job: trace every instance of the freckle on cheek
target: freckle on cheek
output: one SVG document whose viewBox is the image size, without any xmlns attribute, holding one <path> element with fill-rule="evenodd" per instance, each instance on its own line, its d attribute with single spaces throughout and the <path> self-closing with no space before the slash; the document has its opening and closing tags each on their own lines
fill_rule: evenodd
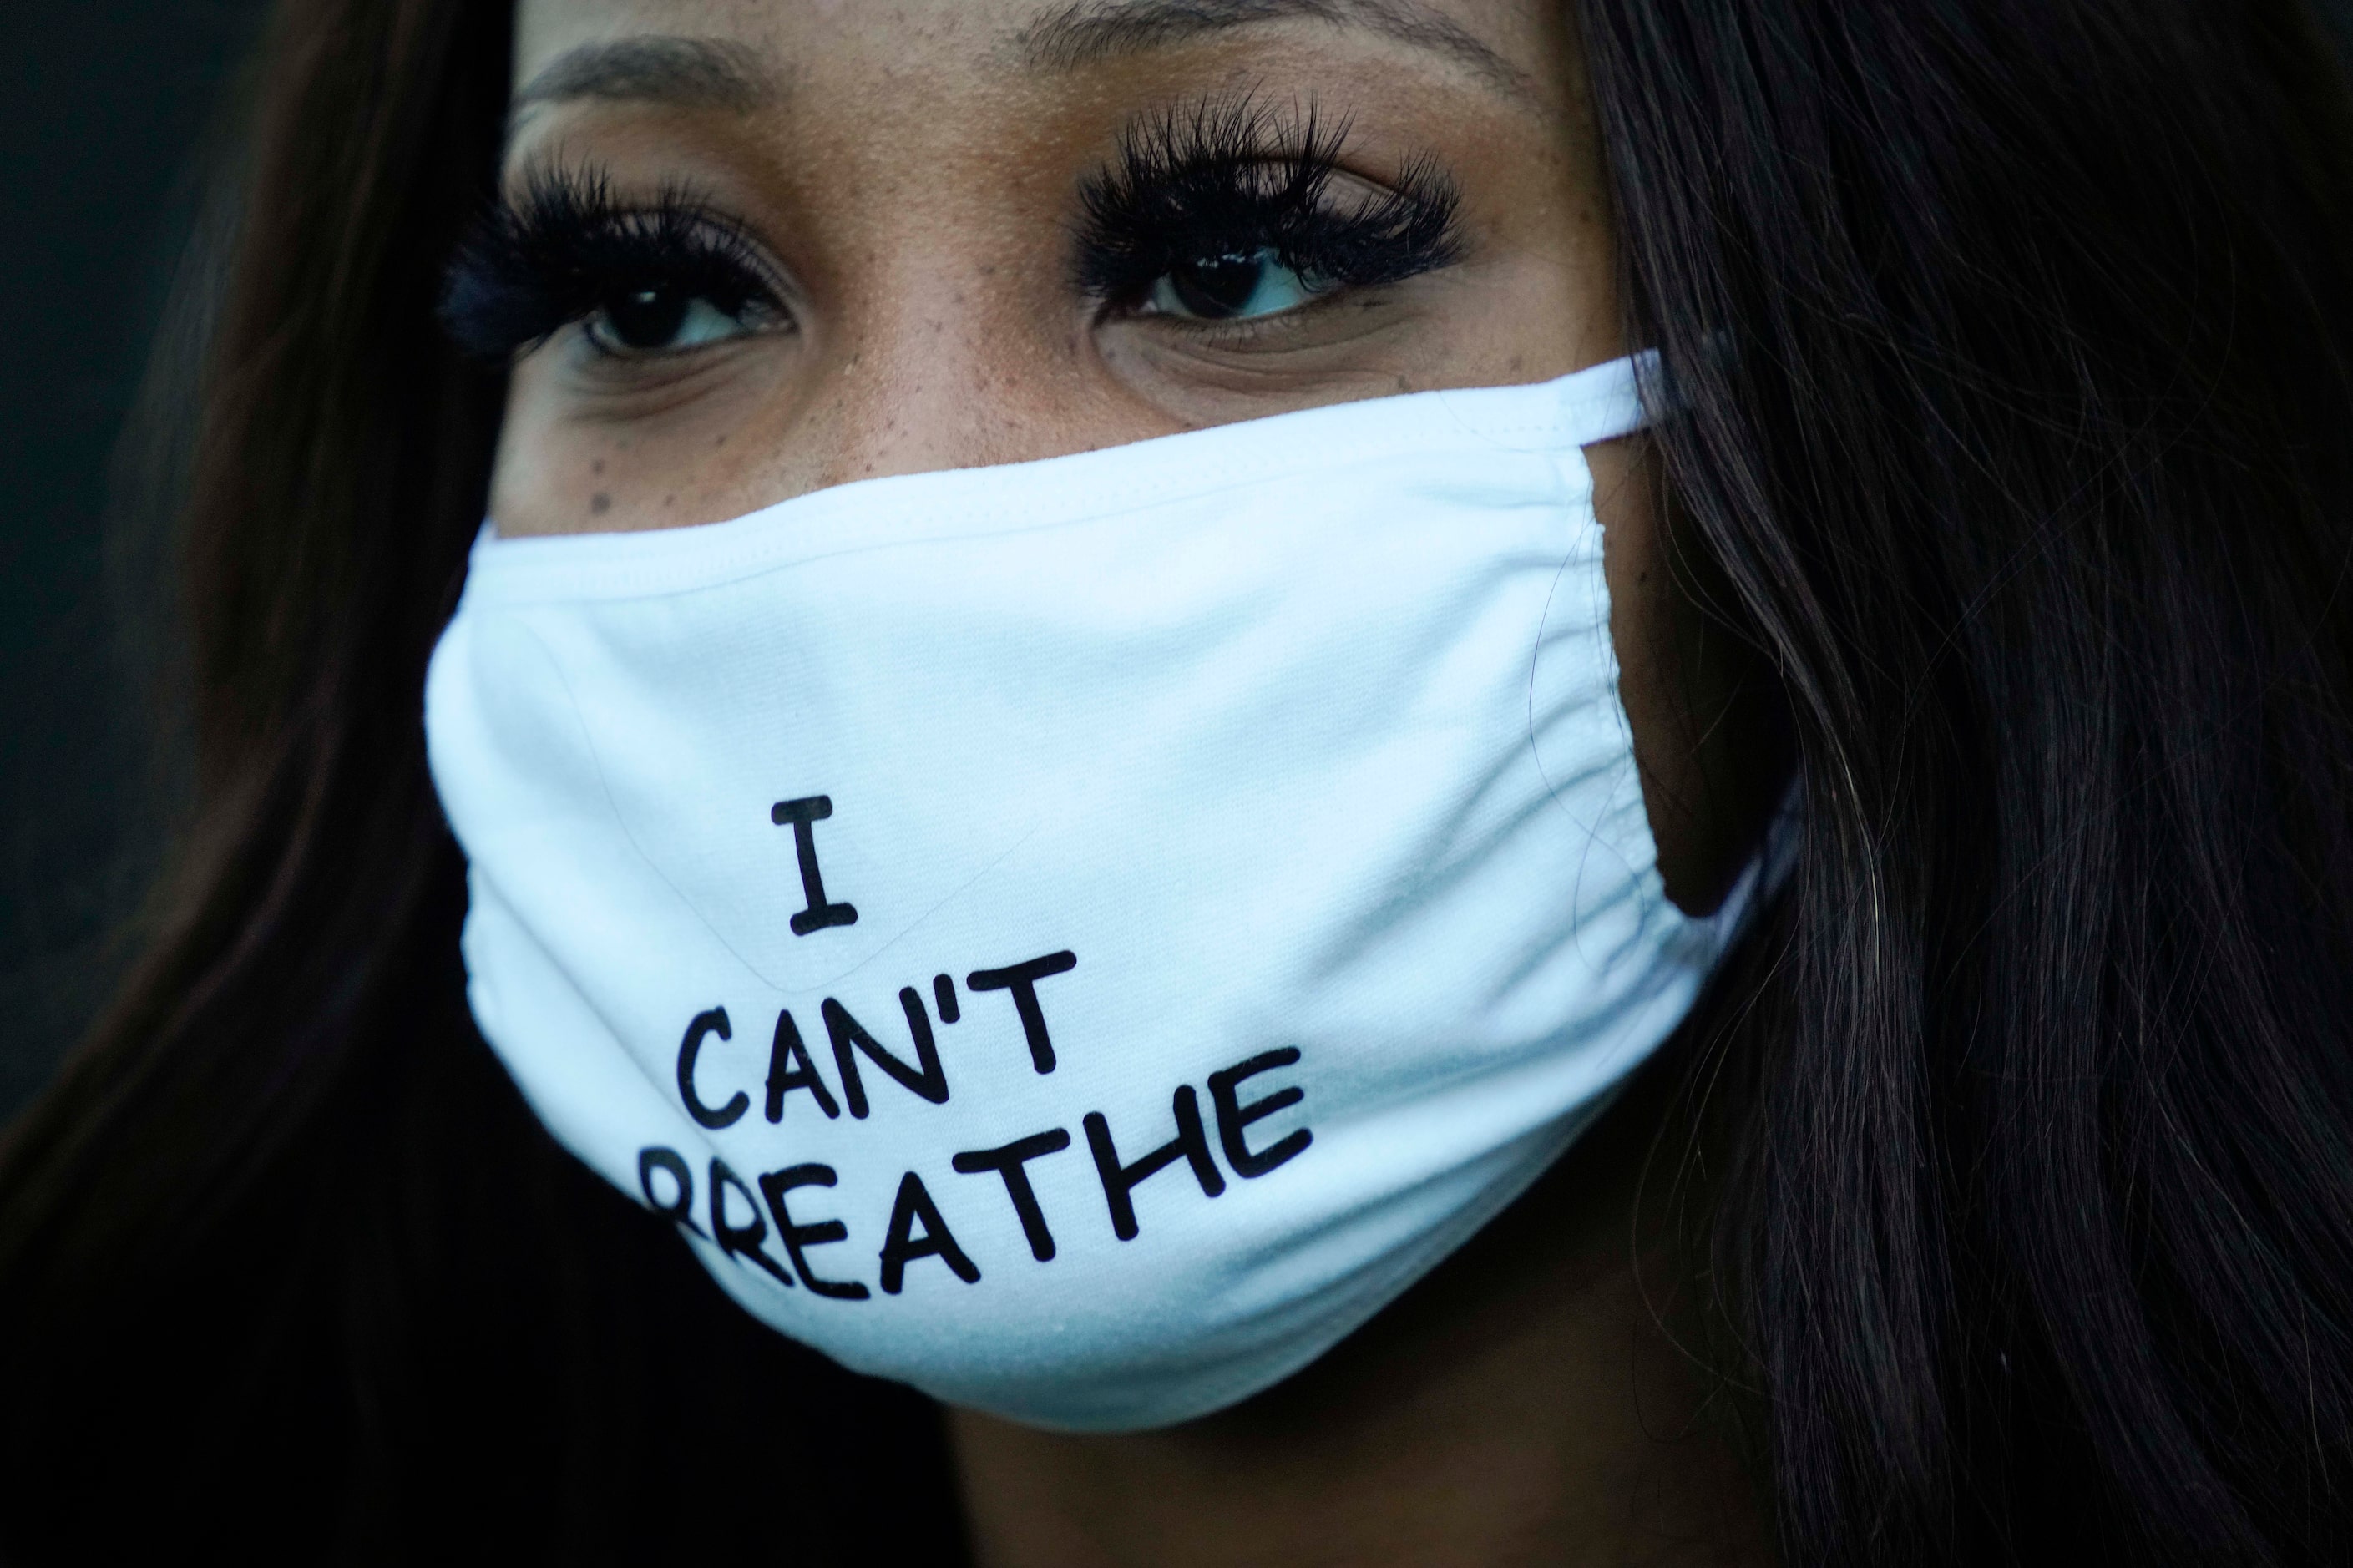
<svg viewBox="0 0 2353 1568">
<path fill-rule="evenodd" d="M 601 516 L 609 511 L 611 505 L 611 498 L 609 493 L 599 491 L 591 498 L 590 510 L 592 514 Z"/>
</svg>

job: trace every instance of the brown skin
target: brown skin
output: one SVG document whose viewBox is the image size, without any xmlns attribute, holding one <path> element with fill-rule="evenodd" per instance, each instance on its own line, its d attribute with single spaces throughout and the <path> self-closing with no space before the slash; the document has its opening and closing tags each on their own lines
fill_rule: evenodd
<svg viewBox="0 0 2353 1568">
<path fill-rule="evenodd" d="M 665 355 L 612 360 L 571 328 L 517 363 L 493 485 L 492 511 L 508 534 L 670 527 L 727 519 L 802 492 L 869 476 L 1039 458 L 1306 406 L 1410 390 L 1539 381 L 1623 353 L 1605 176 L 1566 6 L 1530 0 L 1366 0 L 1149 40 L 1086 62 L 1044 58 L 1042 24 L 1067 7 L 1030 0 L 521 0 L 512 176 L 547 160 L 603 169 L 624 199 L 682 183 L 744 227 L 785 281 L 792 322 Z M 1534 1191 L 1424 1283 L 1314 1368 L 1229 1411 L 1170 1431 L 1113 1437 L 1042 1434 L 963 1411 L 950 1420 L 980 1560 L 1005 1568 L 1166 1563 L 1714 1563 L 1763 1560 L 1762 1535 L 1741 1470 L 1701 1410 L 1701 1382 L 1644 1300 L 1672 1271 L 1633 1259 L 1634 1199 L 1664 1096 L 1633 1094 Z M 1341 195 L 1374 191 L 1419 156 L 1442 166 L 1461 193 L 1461 260 L 1438 272 L 1240 324 L 1109 312 L 1070 285 L 1071 193 L 1138 114 L 1240 96 L 1348 123 Z M 1621 681 L 1668 892 L 1688 910 L 1712 909 L 1752 844 L 1769 776 L 1755 668 L 1695 607 L 1646 450 L 1636 440 L 1593 447 Z M 740 45 L 738 79 L 692 102 L 619 92 L 544 97 L 594 47 L 656 35 Z"/>
</svg>

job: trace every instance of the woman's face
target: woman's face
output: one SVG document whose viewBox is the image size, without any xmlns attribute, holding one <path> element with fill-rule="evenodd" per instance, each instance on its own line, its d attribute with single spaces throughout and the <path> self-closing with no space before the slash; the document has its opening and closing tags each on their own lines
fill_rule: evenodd
<svg viewBox="0 0 2353 1568">
<path fill-rule="evenodd" d="M 492 486 L 492 514 L 507 535 L 649 529 L 722 521 L 810 490 L 868 477 L 1039 458 L 1323 404 L 1427 388 L 1537 382 L 1621 354 L 1604 174 L 1567 5 L 1537 0 L 521 0 L 506 185 L 516 212 L 472 315 L 503 342 L 541 341 L 517 362 Z M 1593 448 L 1621 685 L 1667 891 L 1688 910 L 1711 910 L 1738 870 L 1770 798 L 1751 660 L 1720 642 L 1674 585 L 1638 441 Z"/>
<path fill-rule="evenodd" d="M 531 303 L 545 319 L 588 310 L 518 362 L 494 478 L 492 511 L 506 534 L 648 529 L 723 520 L 808 490 L 870 476 L 1043 458 L 1302 407 L 1417 389 L 1542 380 L 1620 353 L 1602 170 L 1566 11 L 1554 0 L 522 0 L 507 184 L 528 220 L 520 241 L 571 281 Z"/>
</svg>

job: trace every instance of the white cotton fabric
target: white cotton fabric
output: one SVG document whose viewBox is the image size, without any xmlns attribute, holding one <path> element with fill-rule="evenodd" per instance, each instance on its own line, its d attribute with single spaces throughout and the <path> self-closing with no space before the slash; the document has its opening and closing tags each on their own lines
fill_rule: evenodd
<svg viewBox="0 0 2353 1568">
<path fill-rule="evenodd" d="M 660 531 L 506 540 L 486 528 L 429 676 L 425 711 L 434 779 L 471 869 L 464 950 L 479 1026 L 553 1133 L 624 1193 L 675 1215 L 703 1263 L 745 1310 L 849 1366 L 1026 1423 L 1087 1431 L 1159 1427 L 1236 1403 L 1308 1363 L 1398 1295 L 1525 1189 L 1682 1019 L 1736 930 L 1754 873 L 1715 918 L 1688 920 L 1663 897 L 1617 682 L 1586 445 L 1641 427 L 1634 363 L 1621 360 L 1543 384 L 1420 394 L 1330 406 L 1038 462 L 879 479 L 805 495 L 729 522 Z M 1083 1120 L 1094 1112 L 1126 1163 L 1176 1138 L 1178 1088 L 1192 1087 L 1219 1194 L 1181 1157 L 1133 1186 L 1134 1237 L 1122 1240 Z M 869 1114 L 851 1113 L 825 1002 L 917 1070 L 906 991 L 923 1010 L 947 1095 L 934 1104 L 850 1047 Z M 1290 1158 L 1255 1176 L 1235 1169 L 1208 1085 L 1220 1068 L 1295 1049 L 1232 1094 L 1242 1110 L 1294 1088 L 1300 1097 L 1240 1129 L 1246 1159 L 1293 1140 Z M 1023 1165 L 1054 1253 L 1040 1262 L 1000 1173 L 957 1172 L 953 1157 L 1053 1131 L 1070 1142 Z M 911 1172 L 976 1279 L 921 1250 L 886 1294 L 881 1258 Z M 790 1224 L 841 1223 L 847 1237 L 804 1246 L 803 1267 L 866 1297 L 822 1296 L 797 1272 L 759 1177 L 812 1165 L 836 1177 L 786 1192 Z M 1075 963 L 1032 986 L 1055 1062 L 1040 1073 L 1011 990 L 974 991 L 969 975 L 1066 952 Z M 855 922 L 793 929 L 810 901 L 781 804 L 825 798 L 832 814 L 807 826 L 827 900 L 855 908 Z M 796 1087 L 770 1121 L 764 1090 L 784 1012 L 834 1102 Z M 691 1079 L 712 1127 L 690 1113 L 677 1069 L 690 1025 L 723 1007 L 732 1033 L 704 1032 Z"/>
</svg>

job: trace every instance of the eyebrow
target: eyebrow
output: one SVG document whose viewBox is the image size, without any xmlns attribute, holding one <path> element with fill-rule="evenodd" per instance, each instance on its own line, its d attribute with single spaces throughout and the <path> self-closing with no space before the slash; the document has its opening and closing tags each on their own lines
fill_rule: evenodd
<svg viewBox="0 0 2353 1568">
<path fill-rule="evenodd" d="M 671 107 L 744 113 L 771 103 L 781 93 L 781 84 L 754 50 L 733 41 L 675 36 L 644 36 L 582 46 L 559 56 L 514 93 L 510 111 L 511 121 L 543 103 L 588 100 L 655 103 Z"/>
<path fill-rule="evenodd" d="M 1409 46 L 1446 57 L 1495 87 L 1535 102 L 1541 97 L 1526 74 L 1452 19 L 1432 12 L 1416 0 L 1073 0 L 1071 4 L 1018 31 L 1014 45 L 1033 69 L 1070 69 L 1249 26 L 1284 21 L 1306 21 L 1369 30 Z"/>
</svg>

